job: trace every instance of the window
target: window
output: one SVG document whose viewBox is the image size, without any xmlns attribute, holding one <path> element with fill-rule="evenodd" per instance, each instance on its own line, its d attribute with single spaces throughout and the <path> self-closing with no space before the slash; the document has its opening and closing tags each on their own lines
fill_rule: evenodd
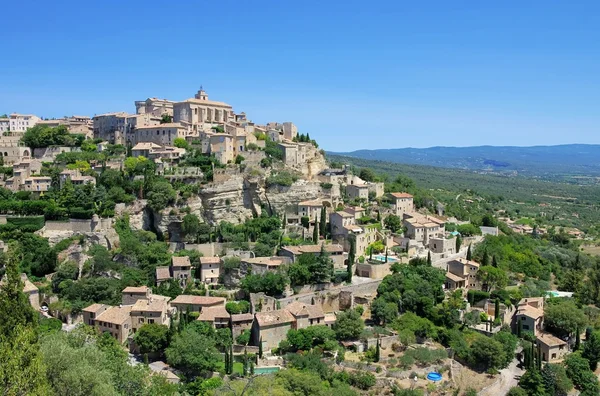
<svg viewBox="0 0 600 396">
<path fill-rule="evenodd" d="M 527 325 L 523 325 L 522 328 L 524 330 L 529 330 L 529 326 Z"/>
<path fill-rule="evenodd" d="M 556 353 L 553 353 L 552 355 L 552 359 L 556 359 Z M 561 347 L 562 349 L 562 346 Z"/>
</svg>

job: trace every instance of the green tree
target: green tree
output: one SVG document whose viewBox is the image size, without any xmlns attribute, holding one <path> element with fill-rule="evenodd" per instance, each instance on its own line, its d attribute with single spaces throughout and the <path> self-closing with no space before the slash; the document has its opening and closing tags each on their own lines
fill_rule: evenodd
<svg viewBox="0 0 600 396">
<path fill-rule="evenodd" d="M 503 289 L 508 283 L 508 277 L 505 271 L 501 269 L 493 267 L 488 265 L 489 266 L 482 266 L 479 270 L 476 275 L 478 279 L 485 287 L 488 292 L 494 289 Z"/>
<path fill-rule="evenodd" d="M 161 124 L 171 123 L 173 119 L 174 118 L 170 115 L 165 113 L 166 114 L 163 114 L 161 118 L 160 123 Z"/>
<path fill-rule="evenodd" d="M 455 249 L 457 253 L 461 251 L 460 250 L 462 245 L 462 238 L 459 233 L 459 235 L 456 236 L 455 243 Z"/>
<path fill-rule="evenodd" d="M 595 331 L 591 333 L 590 339 L 586 339 L 583 347 L 582 356 L 589 361 L 589 364 L 592 371 L 595 371 L 600 360 L 600 331 Z"/>
<path fill-rule="evenodd" d="M 375 181 L 376 177 L 374 172 L 371 169 L 367 168 L 362 168 L 359 174 L 360 179 L 365 180 L 363 181 L 371 182 Z"/>
<path fill-rule="evenodd" d="M 470 350 L 470 355 L 472 363 L 486 369 L 498 369 L 502 368 L 507 360 L 503 345 L 499 342 L 493 339 L 490 339 L 484 336 L 478 336 L 471 345 Z"/>
<path fill-rule="evenodd" d="M 140 327 L 134 335 L 134 342 L 139 347 L 142 354 L 151 353 L 155 353 L 163 351 L 167 347 L 169 339 L 169 329 L 167 326 L 154 323 L 147 323 Z"/>
<path fill-rule="evenodd" d="M 337 317 L 336 321 L 333 326 L 334 331 L 338 340 L 346 340 L 357 339 L 362 332 L 364 328 L 364 322 L 356 310 L 348 310 L 340 313 Z"/>
<path fill-rule="evenodd" d="M 520 378 L 519 382 L 519 386 L 525 390 L 529 396 L 546 396 L 547 394 L 544 385 L 544 381 L 540 372 L 536 369 L 530 369 Z"/>
<path fill-rule="evenodd" d="M 431 251 L 428 251 L 427 262 L 427 264 L 428 266 L 432 266 L 432 264 Z"/>
<path fill-rule="evenodd" d="M 186 149 L 190 146 L 189 145 L 185 138 L 181 138 L 179 137 L 174 139 L 173 143 L 175 147 Z"/>
<path fill-rule="evenodd" d="M 371 305 L 371 310 L 372 318 L 378 323 L 384 325 L 388 324 L 394 321 L 398 316 L 398 304 L 393 302 L 389 302 L 384 299 L 380 297 L 375 299 Z"/>
<path fill-rule="evenodd" d="M 318 235 L 319 229 L 319 224 L 317 219 L 315 216 L 315 224 L 313 230 L 313 237 L 312 235 L 313 243 L 316 244 L 317 244 L 319 240 L 319 233 Z"/>
<path fill-rule="evenodd" d="M 152 183 L 150 190 L 147 194 L 148 206 L 155 211 L 161 211 L 169 205 L 175 202 L 176 196 L 177 194 L 173 187 L 170 183 L 165 180 L 160 180 L 162 181 Z"/>
<path fill-rule="evenodd" d="M 403 228 L 401 219 L 398 216 L 394 215 L 390 215 L 385 218 L 384 222 L 384 226 L 388 229 L 394 233 L 396 233 L 402 230 Z"/>
<path fill-rule="evenodd" d="M 468 247 L 467 253 L 466 255 L 466 259 L 468 260 L 472 260 L 472 257 L 471 244 Z"/>
<path fill-rule="evenodd" d="M 574 386 L 578 389 L 583 390 L 587 383 L 590 379 L 590 375 L 595 378 L 595 376 L 590 369 L 589 363 L 587 359 L 583 358 L 580 352 L 576 352 L 570 354 L 565 358 L 564 363 L 566 367 L 566 373 L 569 378 L 572 382 Z M 596 378 L 596 385 L 598 382 Z"/>
<path fill-rule="evenodd" d="M 327 232 L 326 212 L 326 208 L 322 206 L 320 213 L 320 223 L 319 221 L 320 234 L 325 240 Z"/>
<path fill-rule="evenodd" d="M 528 396 L 528 394 L 526 390 L 520 387 L 513 387 L 511 388 L 510 388 L 506 396 Z"/>
<path fill-rule="evenodd" d="M 183 232 L 185 236 L 188 241 L 193 242 L 197 240 L 197 237 L 200 231 L 201 226 L 200 219 L 194 214 L 186 214 L 183 218 L 181 226 Z"/>
<path fill-rule="evenodd" d="M 544 325 L 549 331 L 560 337 L 570 336 L 572 334 L 577 331 L 577 328 L 584 328 L 587 323 L 587 318 L 584 312 L 576 306 L 576 304 L 572 301 L 567 300 L 556 303 L 549 303 L 544 306 Z"/>
<path fill-rule="evenodd" d="M 559 364 L 545 364 L 541 373 L 546 391 L 548 394 L 556 396 L 565 396 L 573 389 L 573 384 L 567 375 L 565 367 Z"/>
<path fill-rule="evenodd" d="M 182 371 L 187 379 L 192 379 L 203 373 L 216 370 L 216 363 L 220 360 L 213 340 L 199 333 L 193 328 L 186 327 L 181 333 L 176 335 L 169 346 L 166 350 L 166 354 L 168 363 Z"/>
</svg>

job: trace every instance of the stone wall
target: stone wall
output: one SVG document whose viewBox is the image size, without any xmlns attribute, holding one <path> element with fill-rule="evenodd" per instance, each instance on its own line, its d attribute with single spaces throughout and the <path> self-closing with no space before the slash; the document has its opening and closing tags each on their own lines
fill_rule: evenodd
<svg viewBox="0 0 600 396">
<path fill-rule="evenodd" d="M 302 294 L 298 294 L 276 300 L 275 307 L 278 303 L 279 307 L 283 308 L 296 300 L 306 304 L 310 304 L 314 301 L 315 304 L 321 304 L 326 313 L 347 309 L 354 306 L 353 299 L 357 296 L 367 296 L 371 298 L 375 298 L 381 280 L 370 280 L 359 284 L 333 286 L 330 284 L 324 284 L 325 289 L 310 292 Z M 263 305 L 263 309 L 271 303 L 270 301 L 265 299 L 266 301 Z M 322 288 L 319 284 L 316 288 Z"/>
<path fill-rule="evenodd" d="M 62 153 L 71 152 L 78 152 L 82 150 L 78 147 L 54 146 L 53 147 L 41 148 L 35 148 L 33 151 L 33 157 L 41 160 L 45 162 L 51 162 L 55 160 L 56 156 Z"/>
</svg>

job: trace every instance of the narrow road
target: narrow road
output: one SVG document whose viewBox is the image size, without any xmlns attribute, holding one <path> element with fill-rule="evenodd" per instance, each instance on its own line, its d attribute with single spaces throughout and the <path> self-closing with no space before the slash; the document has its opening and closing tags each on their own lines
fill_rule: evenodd
<svg viewBox="0 0 600 396">
<path fill-rule="evenodd" d="M 478 395 L 481 396 L 502 396 L 506 395 L 511 388 L 518 385 L 519 378 L 526 372 L 518 367 L 517 368 L 518 360 L 515 358 L 507 368 L 500 371 L 500 380 L 494 384 L 487 388 L 481 391 Z"/>
</svg>

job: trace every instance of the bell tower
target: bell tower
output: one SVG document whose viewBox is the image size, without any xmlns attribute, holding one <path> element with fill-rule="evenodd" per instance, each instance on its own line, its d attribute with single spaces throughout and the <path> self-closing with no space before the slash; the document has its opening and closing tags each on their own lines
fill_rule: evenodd
<svg viewBox="0 0 600 396">
<path fill-rule="evenodd" d="M 198 92 L 196 93 L 195 98 L 201 100 L 205 101 L 208 100 L 208 96 L 206 92 L 204 90 L 202 86 L 201 86 Z"/>
</svg>

